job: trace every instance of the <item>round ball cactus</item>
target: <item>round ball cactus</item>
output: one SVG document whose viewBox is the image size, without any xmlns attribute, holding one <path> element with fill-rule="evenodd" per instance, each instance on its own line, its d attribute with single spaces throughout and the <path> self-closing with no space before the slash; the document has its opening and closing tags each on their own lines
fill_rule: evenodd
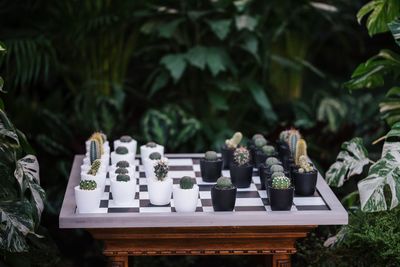
<svg viewBox="0 0 400 267">
<path fill-rule="evenodd" d="M 158 160 L 160 161 L 157 161 L 154 167 L 154 172 L 157 179 L 157 180 L 161 181 L 165 180 L 168 174 L 169 168 L 166 161 L 162 160 Z"/>
<path fill-rule="evenodd" d="M 281 165 L 275 164 L 276 165 L 272 165 L 270 168 L 271 172 L 283 172 L 284 170 L 284 169 Z"/>
<path fill-rule="evenodd" d="M 267 157 L 265 164 L 268 166 L 276 165 L 277 164 L 281 164 L 281 163 L 277 158 L 273 157 L 269 157 L 268 159 Z"/>
<path fill-rule="evenodd" d="M 150 154 L 149 157 L 151 160 L 160 160 L 161 158 L 161 154 L 158 152 L 154 152 Z"/>
<path fill-rule="evenodd" d="M 191 177 L 187 176 L 185 176 L 180 179 L 180 188 L 183 189 L 192 189 L 194 185 L 194 181 Z"/>
<path fill-rule="evenodd" d="M 124 143 L 128 143 L 132 141 L 132 137 L 128 135 L 125 135 L 120 137 L 120 142 Z"/>
<path fill-rule="evenodd" d="M 128 169 L 124 168 L 117 168 L 115 171 L 116 174 L 128 174 L 129 170 L 128 172 Z"/>
<path fill-rule="evenodd" d="M 288 177 L 284 176 L 277 176 L 272 179 L 272 188 L 277 189 L 286 189 L 290 188 L 291 184 L 290 179 Z"/>
<path fill-rule="evenodd" d="M 118 174 L 116 177 L 116 181 L 121 182 L 126 182 L 130 181 L 130 176 L 125 174 Z"/>
<path fill-rule="evenodd" d="M 97 186 L 96 182 L 93 180 L 82 180 L 81 182 L 80 180 L 79 188 L 82 190 L 95 190 Z"/>
<path fill-rule="evenodd" d="M 145 146 L 149 148 L 154 148 L 158 145 L 154 142 L 148 142 Z"/>
<path fill-rule="evenodd" d="M 284 176 L 286 175 L 282 172 L 274 172 L 273 174 L 272 172 L 271 179 L 272 179 L 279 176 Z"/>
<path fill-rule="evenodd" d="M 118 146 L 120 147 L 117 147 L 115 151 L 117 153 L 115 154 L 123 155 L 128 154 L 129 151 L 128 150 L 126 147 Z"/>
<path fill-rule="evenodd" d="M 233 185 L 230 178 L 226 177 L 221 177 L 217 179 L 216 187 L 219 189 L 231 189 L 235 187 Z"/>
<path fill-rule="evenodd" d="M 128 168 L 130 166 L 129 162 L 125 161 L 119 161 L 118 163 L 117 161 L 116 167 L 121 168 Z"/>
<path fill-rule="evenodd" d="M 205 159 L 208 161 L 216 161 L 218 158 L 218 156 L 216 152 L 214 151 L 207 151 L 205 154 Z"/>
<path fill-rule="evenodd" d="M 259 138 L 255 140 L 254 139 L 254 143 L 257 148 L 261 148 L 267 144 L 267 140 L 264 138 Z"/>
<path fill-rule="evenodd" d="M 266 145 L 262 147 L 262 150 L 265 155 L 270 156 L 274 154 L 275 152 L 275 151 L 274 147 L 269 145 Z"/>
<path fill-rule="evenodd" d="M 265 137 L 261 134 L 254 134 L 252 138 L 253 143 L 256 139 L 263 138 Z"/>
<path fill-rule="evenodd" d="M 233 158 L 235 163 L 240 166 L 244 165 L 248 163 L 249 163 L 250 159 L 250 154 L 247 148 L 243 147 L 239 147 L 234 151 Z"/>
</svg>

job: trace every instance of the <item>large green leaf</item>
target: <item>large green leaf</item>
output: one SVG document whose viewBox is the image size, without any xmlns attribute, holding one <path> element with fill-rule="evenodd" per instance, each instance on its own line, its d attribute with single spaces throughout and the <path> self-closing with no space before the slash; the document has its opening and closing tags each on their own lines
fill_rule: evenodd
<svg viewBox="0 0 400 267">
<path fill-rule="evenodd" d="M 209 68 L 213 76 L 217 76 L 220 72 L 226 71 L 228 67 L 229 62 L 228 61 L 228 56 L 226 53 L 226 51 L 220 48 L 215 47 L 211 47 L 207 49 L 207 51 L 206 60 L 208 68 Z"/>
<path fill-rule="evenodd" d="M 190 64 L 202 70 L 204 70 L 206 64 L 207 54 L 207 48 L 203 46 L 196 46 L 188 50 L 187 54 L 186 52 L 186 57 Z"/>
<path fill-rule="evenodd" d="M 328 184 L 335 187 L 341 187 L 344 183 L 347 180 L 351 177 L 362 173 L 363 169 L 369 162 L 368 153 L 364 146 L 361 138 L 356 137 L 342 144 L 340 153 L 338 155 L 335 163 L 332 165 L 330 167 L 326 173 L 325 178 Z"/>
<path fill-rule="evenodd" d="M 380 113 L 382 114 L 382 118 L 385 119 L 389 126 L 391 126 L 398 122 L 400 122 L 400 87 L 393 87 L 388 91 L 384 100 L 379 103 Z"/>
<path fill-rule="evenodd" d="M 160 62 L 168 69 L 175 82 L 177 82 L 181 77 L 186 67 L 186 62 L 185 55 L 183 54 L 168 54 L 163 57 Z"/>
<path fill-rule="evenodd" d="M 229 34 L 231 23 L 232 22 L 231 19 L 223 19 L 221 20 L 207 20 L 207 24 L 209 25 L 211 29 L 214 33 L 220 40 L 224 40 L 227 36 Z"/>
<path fill-rule="evenodd" d="M 14 127 L 3 110 L 0 110 L 0 141 L 5 142 L 7 141 L 7 139 L 12 141 L 14 144 L 19 145 L 19 142 L 18 137 L 16 131 Z"/>
<path fill-rule="evenodd" d="M 340 125 L 341 125 L 341 121 L 345 118 L 347 111 L 347 107 L 343 102 L 338 99 L 331 97 L 325 97 L 320 103 L 317 112 L 317 119 L 320 121 L 324 121 L 328 122 L 328 127 L 330 131 L 335 132 L 336 132 Z"/>
<path fill-rule="evenodd" d="M 393 21 L 388 25 L 391 32 L 397 44 L 400 46 L 400 20 L 398 19 L 394 21 Z"/>
<path fill-rule="evenodd" d="M 245 83 L 247 88 L 249 89 L 252 95 L 254 100 L 261 109 L 265 118 L 269 121 L 274 123 L 277 119 L 277 118 L 276 114 L 272 107 L 271 103 L 265 92 L 263 87 L 257 83 L 252 81 L 249 81 Z"/>
</svg>

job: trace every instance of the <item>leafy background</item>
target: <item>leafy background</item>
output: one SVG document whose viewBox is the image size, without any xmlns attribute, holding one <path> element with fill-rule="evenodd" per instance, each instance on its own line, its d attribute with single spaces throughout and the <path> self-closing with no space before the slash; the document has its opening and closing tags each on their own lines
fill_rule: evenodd
<svg viewBox="0 0 400 267">
<path fill-rule="evenodd" d="M 203 152 L 209 148 L 217 149 L 223 140 L 235 131 L 240 129 L 246 137 L 260 131 L 274 141 L 280 131 L 292 125 L 299 127 L 309 143 L 309 152 L 321 172 L 327 170 L 340 149 L 340 144 L 356 136 L 362 137 L 369 150 L 369 158 L 379 158 L 380 148 L 369 144 L 387 131 L 379 113 L 379 107 L 384 110 L 399 93 L 395 88 L 386 97 L 381 90 L 348 92 L 341 87 L 359 63 L 378 53 L 381 47 L 392 49 L 397 46 L 389 34 L 370 35 L 388 30 L 376 17 L 391 21 L 395 17 L 396 1 L 375 1 L 361 13 L 367 14 L 379 2 L 380 12 L 366 22 L 373 26 L 369 32 L 358 25 L 356 14 L 365 1 L 336 0 L 317 2 L 304 0 L 238 1 L 126 1 L 90 0 L 76 1 L 15 0 L 0 2 L 0 38 L 7 51 L 0 61 L 0 70 L 8 93 L 2 96 L 8 115 L 17 127 L 25 133 L 35 151 L 41 166 L 41 184 L 47 195 L 41 223 L 48 233 L 46 238 L 36 242 L 30 251 L 21 255 L 3 255 L 3 261 L 12 266 L 55 266 L 48 258 L 56 259 L 59 266 L 105 266 L 105 260 L 101 253 L 101 246 L 82 230 L 58 230 L 58 216 L 74 154 L 84 152 L 83 142 L 94 130 L 102 129 L 112 140 L 127 132 L 140 142 L 152 140 L 166 145 L 168 152 Z M 346 247 L 347 254 L 326 249 L 321 243 L 338 229 L 334 226 L 319 229 L 299 245 L 300 252 L 295 259 L 295 264 L 330 266 L 327 259 L 334 263 L 355 252 L 360 241 L 356 239 Z M 210 259 L 198 257 L 139 258 L 134 266 L 201 266 Z M 262 259 L 212 258 L 215 266 L 259 265 Z M 354 201 L 347 195 L 357 187 L 356 178 L 335 191 L 349 208 Z M 379 67 L 381 57 L 391 60 L 389 53 L 375 58 L 373 66 Z M 354 237 L 360 238 L 359 228 L 354 228 Z M 365 80 L 360 79 L 357 87 L 365 87 Z M 382 77 L 370 81 L 382 85 Z M 349 264 L 357 262 L 348 257 Z M 380 245 L 379 252 L 386 253 Z"/>
</svg>

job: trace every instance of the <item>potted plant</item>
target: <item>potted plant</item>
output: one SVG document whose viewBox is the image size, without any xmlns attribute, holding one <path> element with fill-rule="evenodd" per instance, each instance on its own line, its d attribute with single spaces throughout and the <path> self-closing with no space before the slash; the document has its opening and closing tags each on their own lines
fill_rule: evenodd
<svg viewBox="0 0 400 267">
<path fill-rule="evenodd" d="M 99 187 L 97 187 L 97 185 L 95 181 L 91 180 L 82 180 L 79 185 L 75 186 L 74 190 L 75 192 L 75 197 L 77 208 L 77 212 L 80 213 L 90 213 L 97 212 L 99 206 L 101 191 Z"/>
<path fill-rule="evenodd" d="M 173 195 L 174 205 L 176 212 L 195 212 L 197 207 L 198 199 L 199 189 L 198 185 L 194 183 L 194 179 L 187 176 L 185 176 L 180 179 L 179 185 L 175 185 L 173 188 Z"/>
<path fill-rule="evenodd" d="M 119 174 L 115 177 L 110 178 L 111 190 L 112 194 L 115 204 L 120 205 L 124 205 L 131 204 L 133 201 L 135 197 L 137 183 L 135 178 L 131 179 L 131 178 L 127 173 L 125 174 Z"/>
<path fill-rule="evenodd" d="M 135 166 L 130 165 L 129 162 L 125 161 L 120 161 L 115 164 L 110 166 L 109 170 L 109 174 L 111 175 L 116 174 L 126 174 L 124 173 L 119 173 L 122 171 L 117 171 L 117 169 L 126 169 L 128 174 L 132 177 L 134 177 L 135 172 L 136 174 L 136 170 Z"/>
<path fill-rule="evenodd" d="M 260 148 L 255 150 L 254 159 L 255 167 L 258 168 L 259 168 L 261 164 L 263 164 L 266 160 L 267 158 L 276 156 L 275 148 L 273 146 L 269 145 L 265 145 Z"/>
<path fill-rule="evenodd" d="M 297 144 L 296 165 L 292 170 L 292 178 L 294 183 L 295 189 L 296 194 L 304 196 L 308 196 L 313 195 L 316 189 L 317 178 L 318 174 L 316 169 L 308 162 L 306 142 L 302 139 L 300 139 Z"/>
<path fill-rule="evenodd" d="M 251 161 L 253 161 L 255 158 L 255 153 L 256 149 L 255 140 L 260 139 L 265 139 L 263 135 L 258 133 L 259 134 L 254 134 L 251 140 L 248 141 L 247 146 L 250 152 L 251 157 Z"/>
<path fill-rule="evenodd" d="M 106 151 L 99 140 L 98 139 L 94 139 L 90 141 L 88 152 L 87 152 L 83 161 L 83 165 L 86 165 L 88 169 L 96 159 L 98 159 L 102 161 L 102 168 L 103 166 L 106 170 L 108 170 L 109 162 L 109 152 Z"/>
<path fill-rule="evenodd" d="M 235 207 L 236 197 L 237 188 L 232 183 L 230 178 L 226 177 L 220 177 L 217 181 L 217 183 L 211 188 L 211 192 L 212 204 L 215 212 L 216 211 L 233 211 L 234 207 Z"/>
<path fill-rule="evenodd" d="M 243 136 L 242 137 L 242 133 L 238 132 L 236 132 L 232 137 L 231 139 L 227 139 L 221 149 L 221 152 L 223 164 L 223 169 L 229 169 L 231 163 L 233 159 L 233 153 L 241 141 Z"/>
<path fill-rule="evenodd" d="M 259 178 L 260 176 L 261 189 L 266 189 L 265 184 L 267 180 L 267 176 L 271 174 L 270 169 L 271 166 L 274 165 L 281 165 L 281 163 L 277 158 L 273 157 L 268 157 L 265 162 L 265 163 L 260 165 L 259 168 Z"/>
<path fill-rule="evenodd" d="M 142 164 L 146 158 L 147 159 L 151 153 L 156 152 L 163 156 L 164 154 L 164 146 L 156 144 L 155 142 L 148 142 L 147 144 L 143 145 L 140 148 L 141 160 Z"/>
<path fill-rule="evenodd" d="M 168 171 L 169 169 L 166 161 L 160 160 L 156 162 L 154 169 L 154 174 L 151 178 L 147 179 L 148 185 L 148 189 L 149 197 L 151 204 L 156 205 L 166 205 L 170 203 L 173 183 L 172 179 L 168 177 Z"/>
<path fill-rule="evenodd" d="M 218 158 L 217 152 L 213 151 L 207 151 L 204 158 L 200 159 L 200 169 L 202 178 L 204 182 L 216 182 L 219 177 L 221 176 L 222 168 L 222 160 Z"/>
<path fill-rule="evenodd" d="M 230 175 L 233 183 L 236 187 L 241 188 L 245 188 L 249 187 L 252 181 L 253 167 L 250 163 L 250 155 L 248 150 L 244 147 L 239 147 L 234 151 L 232 164 L 230 164 Z"/>
<path fill-rule="evenodd" d="M 269 188 L 269 197 L 271 209 L 274 211 L 281 211 L 290 210 L 293 204 L 293 194 L 294 190 L 291 185 L 290 178 L 283 176 L 275 176 L 272 180 L 272 184 Z"/>
<path fill-rule="evenodd" d="M 133 153 L 129 151 L 126 147 L 122 146 L 115 148 L 115 151 L 111 152 L 111 163 L 114 164 L 115 164 L 120 161 L 126 161 L 130 163 L 132 165 L 134 165 L 135 157 Z"/>
<path fill-rule="evenodd" d="M 107 137 L 104 133 L 100 132 L 94 132 L 90 137 L 85 143 L 87 153 L 90 149 L 91 141 L 95 140 L 101 144 L 102 148 L 106 154 L 109 154 L 110 152 L 110 148 L 108 140 L 107 142 Z"/>
<path fill-rule="evenodd" d="M 121 147 L 119 146 L 125 147 L 127 148 L 129 152 L 134 154 L 134 156 L 136 155 L 137 145 L 137 141 L 132 138 L 132 137 L 128 135 L 123 135 L 125 136 L 121 136 L 118 140 L 114 140 L 114 148 Z"/>
<path fill-rule="evenodd" d="M 81 180 L 91 180 L 95 181 L 100 190 L 103 191 L 104 189 L 106 177 L 106 172 L 99 171 L 102 163 L 101 162 L 99 159 L 95 160 L 91 166 L 91 168 L 86 172 L 81 172 Z"/>
<path fill-rule="evenodd" d="M 168 159 L 164 157 L 158 152 L 152 152 L 149 156 L 148 158 L 144 159 L 143 164 L 145 172 L 146 177 L 148 178 L 154 176 L 154 167 L 157 161 L 162 159 L 167 162 Z"/>
</svg>

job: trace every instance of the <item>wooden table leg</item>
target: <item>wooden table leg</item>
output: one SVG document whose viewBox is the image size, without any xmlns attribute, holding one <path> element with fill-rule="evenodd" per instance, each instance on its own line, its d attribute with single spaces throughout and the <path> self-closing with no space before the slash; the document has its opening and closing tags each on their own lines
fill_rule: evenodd
<svg viewBox="0 0 400 267">
<path fill-rule="evenodd" d="M 271 266 L 274 267 L 291 267 L 291 263 L 290 254 L 273 254 L 271 258 L 272 258 L 272 262 Z"/>
<path fill-rule="evenodd" d="M 107 258 L 109 259 L 109 266 L 112 267 L 128 267 L 128 256 L 111 256 Z"/>
</svg>

